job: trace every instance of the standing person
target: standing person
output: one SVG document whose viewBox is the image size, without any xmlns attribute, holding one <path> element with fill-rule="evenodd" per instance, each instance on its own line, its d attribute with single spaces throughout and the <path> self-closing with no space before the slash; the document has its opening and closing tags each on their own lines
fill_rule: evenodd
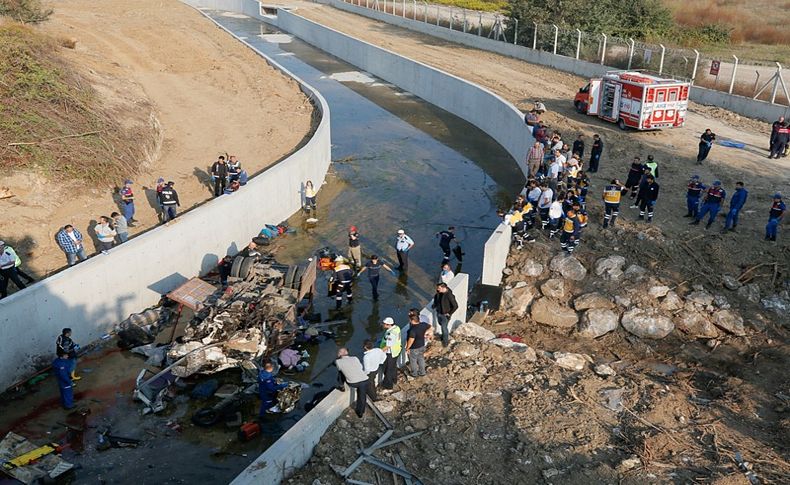
<svg viewBox="0 0 790 485">
<path fill-rule="evenodd" d="M 537 181 L 533 179 L 529 181 L 527 189 L 527 200 L 532 206 L 537 208 L 542 192 Z"/>
<path fill-rule="evenodd" d="M 542 229 L 545 230 L 549 222 L 549 213 L 554 197 L 554 191 L 548 187 L 548 183 L 545 181 L 541 183 L 541 196 L 538 203 L 538 209 L 540 220 L 541 218 Z"/>
<path fill-rule="evenodd" d="M 57 357 L 52 363 L 52 368 L 57 381 L 60 394 L 61 405 L 64 409 L 69 410 L 74 408 L 73 389 L 73 383 L 69 374 L 69 362 L 64 352 L 59 349 L 57 351 Z"/>
<path fill-rule="evenodd" d="M 529 177 L 538 177 L 542 164 L 544 156 L 544 149 L 543 144 L 538 141 L 536 141 L 533 146 L 529 151 L 527 157 L 527 164 L 529 168 Z"/>
<path fill-rule="evenodd" d="M 706 225 L 706 229 L 710 228 L 721 208 L 722 204 L 726 198 L 726 192 L 721 186 L 721 182 L 717 180 L 713 182 L 713 186 L 707 189 L 703 202 L 701 210 L 697 217 L 689 224 L 694 225 L 698 225 L 703 218 L 710 212 L 710 216 L 708 222 Z"/>
<path fill-rule="evenodd" d="M 641 161 L 641 158 L 637 156 L 633 160 L 630 166 L 626 182 L 624 188 L 625 192 L 631 191 L 630 199 L 634 200 L 637 194 L 638 188 L 642 180 L 646 167 Z M 636 208 L 637 206 L 633 204 L 632 208 Z"/>
<path fill-rule="evenodd" d="M 594 173 L 598 171 L 600 159 L 604 146 L 603 142 L 598 134 L 593 135 L 593 142 L 591 152 L 591 157 L 589 162 L 589 166 L 588 173 Z"/>
<path fill-rule="evenodd" d="M 56 240 L 59 246 L 66 256 L 69 266 L 73 266 L 79 261 L 77 260 L 83 261 L 87 259 L 84 247 L 82 234 L 70 224 L 63 227 L 56 235 Z"/>
<path fill-rule="evenodd" d="M 399 265 L 397 269 L 405 272 L 408 268 L 408 254 L 414 245 L 414 241 L 407 235 L 403 229 L 397 230 L 396 249 Z"/>
<path fill-rule="evenodd" d="M 739 213 L 745 204 L 748 197 L 748 191 L 746 190 L 743 182 L 736 182 L 736 188 L 730 200 L 729 210 L 726 219 L 724 228 L 722 232 L 730 231 L 734 231 L 737 226 Z"/>
<path fill-rule="evenodd" d="M 258 390 L 261 403 L 259 414 L 259 419 L 263 419 L 267 412 L 276 413 L 281 411 L 277 405 L 277 393 L 281 390 L 286 388 L 288 384 L 284 382 L 278 382 L 273 374 L 274 367 L 271 362 L 267 362 L 259 372 L 258 377 Z"/>
<path fill-rule="evenodd" d="M 228 175 L 228 182 L 238 181 L 241 170 L 241 163 L 237 159 L 236 155 L 230 155 L 227 163 Z"/>
<path fill-rule="evenodd" d="M 16 262 L 18 257 L 12 248 L 5 246 L 4 242 L 0 240 L 0 298 L 3 298 L 7 296 L 7 290 L 9 281 L 13 281 L 19 290 L 26 288 L 26 286 L 22 281 L 18 272 Z"/>
<path fill-rule="evenodd" d="M 305 184 L 304 192 L 305 200 L 305 207 L 308 211 L 311 210 L 316 211 L 316 191 L 311 180 L 307 180 Z"/>
<path fill-rule="evenodd" d="M 647 222 L 649 223 L 653 221 L 654 209 L 659 193 L 659 184 L 655 182 L 655 177 L 650 173 L 640 185 L 639 190 L 639 195 L 637 201 L 640 210 L 639 219 L 644 220 L 646 214 L 647 216 Z"/>
<path fill-rule="evenodd" d="M 76 381 L 81 379 L 81 377 L 76 375 L 77 353 L 80 347 L 71 339 L 72 331 L 70 328 L 63 328 L 61 335 L 58 336 L 56 340 L 56 352 L 63 352 L 68 358 L 68 367 L 69 375 L 72 381 Z"/>
<path fill-rule="evenodd" d="M 647 156 L 647 161 L 644 166 L 650 171 L 650 173 L 655 179 L 659 179 L 659 168 L 657 162 L 656 163 L 652 154 Z"/>
<path fill-rule="evenodd" d="M 373 300 L 377 301 L 379 297 L 378 288 L 381 268 L 385 269 L 394 275 L 394 270 L 386 264 L 380 261 L 378 256 L 374 254 L 375 255 L 371 255 L 370 259 L 363 268 L 359 271 L 358 275 L 360 275 L 366 271 L 368 272 L 368 278 L 371 284 Z"/>
<path fill-rule="evenodd" d="M 700 177 L 697 175 L 693 175 L 687 185 L 687 214 L 683 217 L 691 217 L 696 218 L 699 212 L 699 204 L 702 193 L 707 187 L 700 182 Z"/>
<path fill-rule="evenodd" d="M 35 280 L 34 278 L 23 271 L 21 267 L 22 261 L 18 254 L 12 246 L 8 245 L 2 241 L 0 241 L 0 253 L 7 252 L 14 257 L 15 263 L 15 268 L 16 272 L 19 276 L 23 278 L 29 283 L 33 283 Z"/>
<path fill-rule="evenodd" d="M 426 375 L 425 362 L 424 356 L 426 341 L 430 339 L 430 333 L 431 325 L 425 322 L 420 321 L 419 315 L 416 312 L 410 315 L 410 324 L 407 333 L 407 339 L 405 349 L 409 358 L 409 364 L 410 372 L 412 377 L 420 377 Z"/>
<path fill-rule="evenodd" d="M 443 263 L 439 279 L 441 283 L 449 284 L 449 282 L 453 279 L 455 275 L 450 266 L 449 262 Z"/>
<path fill-rule="evenodd" d="M 605 186 L 603 193 L 603 199 L 605 206 L 605 213 L 603 225 L 603 228 L 607 228 L 610 224 L 614 227 L 619 214 L 620 202 L 623 188 L 618 179 L 612 179 L 609 185 Z"/>
<path fill-rule="evenodd" d="M 228 277 L 230 276 L 233 263 L 233 257 L 227 254 L 218 264 L 218 271 L 220 278 L 220 282 L 223 289 L 225 289 L 228 285 Z"/>
<path fill-rule="evenodd" d="M 773 147 L 780 128 L 785 125 L 785 116 L 780 116 L 778 120 L 772 123 L 772 128 L 769 140 L 769 152 L 773 151 Z"/>
<path fill-rule="evenodd" d="M 572 154 L 578 155 L 578 158 L 581 159 L 583 158 L 585 149 L 584 134 L 579 134 L 577 138 L 573 143 L 572 148 Z"/>
<path fill-rule="evenodd" d="M 129 237 L 128 230 L 128 223 L 125 217 L 121 215 L 117 212 L 112 212 L 111 217 L 113 220 L 117 236 L 118 244 L 121 244 L 127 241 Z"/>
<path fill-rule="evenodd" d="M 550 164 L 547 173 L 548 185 L 553 192 L 557 192 L 557 186 L 563 167 L 565 160 L 558 149 L 554 153 L 554 158 Z"/>
<path fill-rule="evenodd" d="M 386 361 L 386 354 L 382 349 L 375 347 L 373 343 L 370 339 L 366 339 L 363 344 L 364 355 L 363 356 L 363 369 L 368 377 L 368 381 L 367 394 L 373 401 L 377 401 L 377 378 L 379 371 Z"/>
<path fill-rule="evenodd" d="M 350 265 L 346 263 L 346 262 L 342 256 L 338 256 L 335 260 L 334 276 L 335 290 L 335 295 L 336 311 L 341 309 L 343 298 L 343 294 L 346 293 L 347 303 L 350 305 L 353 301 L 352 287 L 353 275 L 353 271 Z"/>
<path fill-rule="evenodd" d="M 431 307 L 437 312 L 437 319 L 442 331 L 442 343 L 443 347 L 449 346 L 449 336 L 450 332 L 449 327 L 450 318 L 458 308 L 458 305 L 455 296 L 445 283 L 440 283 L 436 285 L 436 292 L 432 301 Z"/>
<path fill-rule="evenodd" d="M 777 159 L 783 156 L 786 148 L 790 139 L 790 126 L 786 123 L 782 123 L 778 127 L 774 141 L 771 147 L 771 151 L 768 158 L 775 158 Z"/>
<path fill-rule="evenodd" d="M 343 347 L 338 350 L 335 364 L 338 370 L 338 378 L 339 384 L 345 383 L 356 389 L 356 397 L 355 412 L 359 418 L 363 417 L 366 407 L 366 402 L 368 394 L 368 375 L 365 373 L 362 365 L 357 357 L 349 356 L 347 348 Z"/>
<path fill-rule="evenodd" d="M 163 222 L 167 222 L 177 217 L 177 208 L 180 204 L 179 198 L 174 186 L 174 182 L 169 180 L 163 189 L 160 194 L 163 210 Z"/>
<path fill-rule="evenodd" d="M 566 199 L 566 195 L 563 193 L 554 201 L 553 201 L 549 209 L 549 231 L 550 229 L 549 238 L 552 239 L 559 231 L 559 224 L 564 215 L 563 205 Z"/>
<path fill-rule="evenodd" d="M 575 242 L 578 237 L 580 230 L 580 223 L 574 210 L 570 209 L 566 214 L 563 224 L 563 230 L 560 239 L 560 244 L 561 250 L 569 255 L 573 252 L 576 246 Z"/>
<path fill-rule="evenodd" d="M 361 248 L 360 241 L 360 236 L 356 227 L 352 225 L 349 229 L 348 236 L 348 256 L 352 261 L 356 270 L 359 270 L 362 264 Z"/>
<path fill-rule="evenodd" d="M 214 185 L 214 195 L 217 197 L 223 194 L 226 186 L 228 174 L 228 168 L 224 156 L 219 156 L 217 161 L 211 166 L 211 174 Z"/>
<path fill-rule="evenodd" d="M 397 360 L 401 351 L 401 329 L 396 325 L 391 317 L 386 317 L 382 322 L 385 332 L 380 343 L 380 347 L 386 354 L 386 358 L 384 366 L 384 377 L 382 383 L 382 387 L 385 393 L 391 392 L 397 381 Z"/>
<path fill-rule="evenodd" d="M 784 213 L 786 209 L 786 205 L 782 200 L 782 196 L 779 192 L 773 195 L 773 201 L 769 213 L 769 218 L 768 223 L 766 226 L 766 233 L 765 240 L 770 241 L 776 241 L 779 226 L 782 222 Z"/>
<path fill-rule="evenodd" d="M 441 249 L 443 254 L 442 265 L 450 261 L 450 258 L 452 253 L 451 246 L 451 242 L 455 240 L 455 226 L 451 226 L 446 230 L 435 233 L 435 237 L 439 238 L 439 245 Z M 523 202 L 523 198 L 519 199 Z"/>
<path fill-rule="evenodd" d="M 111 223 L 109 218 L 105 216 L 101 216 L 95 227 L 96 236 L 99 241 L 101 251 L 105 252 L 112 248 L 117 233 Z"/>
<path fill-rule="evenodd" d="M 123 187 L 120 190 L 120 194 L 124 216 L 127 220 L 127 222 L 130 227 L 134 227 L 133 223 L 135 222 L 134 218 L 135 210 L 134 200 L 135 198 L 131 187 L 133 183 L 131 180 L 126 180 Z"/>
<path fill-rule="evenodd" d="M 716 140 L 716 135 L 710 129 L 706 129 L 704 133 L 700 137 L 699 147 L 697 159 L 697 163 L 700 164 L 706 159 L 710 151 L 714 141 Z"/>
<path fill-rule="evenodd" d="M 158 217 L 160 222 L 166 222 L 164 209 L 162 205 L 161 196 L 161 192 L 166 186 L 164 178 L 158 177 L 156 184 L 156 198 L 157 204 L 159 208 L 158 213 Z"/>
</svg>

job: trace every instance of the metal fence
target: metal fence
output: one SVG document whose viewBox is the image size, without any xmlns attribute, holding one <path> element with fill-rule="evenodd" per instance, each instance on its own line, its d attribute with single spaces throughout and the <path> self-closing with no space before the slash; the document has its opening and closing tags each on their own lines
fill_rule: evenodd
<svg viewBox="0 0 790 485">
<path fill-rule="evenodd" d="M 780 64 L 746 60 L 732 56 L 728 58 L 710 56 L 695 50 L 668 47 L 660 44 L 650 44 L 629 39 L 562 28 L 555 25 L 519 22 L 498 14 L 430 4 L 424 1 L 410 0 L 342 0 L 347 3 L 410 19 L 424 22 L 470 34 L 489 38 L 584 61 L 596 63 L 618 69 L 633 69 L 653 71 L 663 75 L 687 79 L 695 85 L 790 106 L 790 97 Z"/>
</svg>

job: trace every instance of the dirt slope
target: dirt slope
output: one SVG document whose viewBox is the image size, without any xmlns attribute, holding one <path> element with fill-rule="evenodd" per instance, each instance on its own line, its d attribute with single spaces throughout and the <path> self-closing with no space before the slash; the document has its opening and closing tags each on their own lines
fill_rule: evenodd
<svg viewBox="0 0 790 485">
<path fill-rule="evenodd" d="M 296 84 L 270 67 L 266 62 L 190 8 L 175 0 L 107 1 L 68 0 L 54 4 L 55 14 L 40 29 L 55 36 L 76 39 L 76 49 L 63 51 L 69 62 L 92 84 L 120 122 L 131 131 L 141 129 L 149 135 L 139 141 L 149 155 L 140 164 L 140 173 L 131 175 L 137 198 L 137 217 L 141 222 L 131 233 L 138 233 L 157 224 L 152 188 L 159 176 L 175 181 L 182 203 L 182 211 L 210 198 L 207 170 L 219 154 L 235 153 L 250 174 L 260 170 L 296 149 L 311 130 L 313 108 Z M 39 278 L 65 265 L 65 259 L 52 237 L 63 224 L 72 223 L 88 237 L 94 219 L 118 209 L 113 186 L 84 186 L 44 178 L 35 173 L 6 172 L 0 176 L 0 186 L 9 187 L 16 197 L 0 200 L 0 237 L 20 249 L 28 268 Z"/>
</svg>

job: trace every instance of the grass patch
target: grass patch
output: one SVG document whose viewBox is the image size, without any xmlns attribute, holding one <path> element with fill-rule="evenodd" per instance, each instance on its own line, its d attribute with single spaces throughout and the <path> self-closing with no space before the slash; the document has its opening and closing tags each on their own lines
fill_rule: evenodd
<svg viewBox="0 0 790 485">
<path fill-rule="evenodd" d="M 429 3 L 445 5 L 474 10 L 490 12 L 503 12 L 506 8 L 508 4 L 508 0 L 431 0 Z"/>
<path fill-rule="evenodd" d="M 22 23 L 37 23 L 45 21 L 53 12 L 52 9 L 43 7 L 40 0 L 0 0 L 0 16 L 5 16 Z"/>
</svg>

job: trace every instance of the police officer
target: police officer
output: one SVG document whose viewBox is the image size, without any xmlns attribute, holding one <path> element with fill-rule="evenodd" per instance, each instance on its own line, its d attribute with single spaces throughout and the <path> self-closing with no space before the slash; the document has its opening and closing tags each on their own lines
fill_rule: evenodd
<svg viewBox="0 0 790 485">
<path fill-rule="evenodd" d="M 451 243 L 455 238 L 455 226 L 451 226 L 446 230 L 440 231 L 434 236 L 439 238 L 439 245 L 443 254 L 442 264 L 449 262 L 451 255 Z M 524 206 L 524 200 L 522 196 L 518 196 L 521 198 L 517 200 L 516 205 Z"/>
<path fill-rule="evenodd" d="M 652 174 L 648 174 L 640 185 L 639 189 L 639 193 L 637 201 L 639 206 L 640 212 L 639 219 L 643 220 L 647 214 L 647 221 L 648 223 L 652 222 L 654 211 L 654 207 L 658 197 L 659 191 L 659 184 L 655 182 L 655 178 Z"/>
<path fill-rule="evenodd" d="M 67 410 L 74 408 L 73 397 L 73 384 L 69 370 L 70 364 L 66 353 L 58 348 L 57 353 L 57 358 L 53 361 L 52 366 L 59 388 L 61 403 L 62 407 Z"/>
<path fill-rule="evenodd" d="M 707 189 L 700 212 L 693 222 L 689 223 L 692 225 L 698 225 L 705 216 L 706 214 L 710 213 L 710 217 L 706 225 L 707 230 L 712 224 L 721 208 L 722 204 L 726 198 L 726 192 L 721 186 L 721 182 L 717 180 L 713 182 L 713 186 Z"/>
<path fill-rule="evenodd" d="M 768 158 L 775 158 L 777 159 L 784 155 L 785 150 L 790 140 L 790 126 L 786 122 L 780 124 L 777 130 L 771 147 L 771 151 Z"/>
<path fill-rule="evenodd" d="M 702 192 L 707 188 L 705 185 L 700 182 L 700 177 L 697 175 L 693 175 L 687 185 L 687 214 L 683 217 L 692 217 L 696 218 L 699 212 L 699 203 Z"/>
<path fill-rule="evenodd" d="M 396 252 L 399 263 L 398 270 L 405 271 L 408 269 L 408 253 L 414 245 L 414 241 L 407 235 L 403 229 L 397 231 L 396 246 Z"/>
<path fill-rule="evenodd" d="M 605 186 L 603 193 L 603 199 L 605 206 L 605 213 L 603 225 L 603 228 L 607 228 L 610 224 L 614 227 L 619 214 L 620 202 L 623 188 L 618 179 L 612 179 L 609 185 Z"/>
<path fill-rule="evenodd" d="M 81 379 L 81 377 L 76 375 L 77 353 L 79 346 L 71 339 L 72 331 L 70 328 L 62 328 L 62 334 L 57 337 L 56 342 L 56 352 L 63 352 L 68 357 L 69 371 L 69 376 L 72 381 L 76 381 Z"/>
<path fill-rule="evenodd" d="M 121 188 L 119 192 L 123 206 L 123 214 L 127 221 L 129 227 L 134 227 L 133 223 L 134 221 L 133 217 L 135 213 L 134 196 L 131 186 L 133 182 L 130 180 L 126 180 L 123 188 Z"/>
<path fill-rule="evenodd" d="M 603 142 L 598 134 L 593 135 L 593 142 L 591 152 L 591 157 L 589 163 L 589 173 L 594 173 L 598 171 L 600 159 L 604 146 Z"/>
<path fill-rule="evenodd" d="M 342 256 L 338 256 L 335 260 L 334 278 L 335 280 L 335 295 L 336 309 L 338 310 L 342 307 L 343 294 L 346 294 L 347 301 L 350 305 L 353 300 L 352 290 L 353 272 L 351 267 Z"/>
<path fill-rule="evenodd" d="M 352 225 L 349 229 L 348 238 L 348 256 L 353 262 L 355 268 L 358 269 L 361 267 L 362 263 L 361 259 L 362 259 L 361 253 L 360 236 L 358 232 L 357 227 Z"/>
<path fill-rule="evenodd" d="M 396 325 L 391 317 L 387 317 L 382 321 L 382 325 L 385 331 L 379 346 L 386 354 L 386 359 L 384 365 L 384 374 L 381 386 L 384 389 L 383 394 L 391 392 L 395 384 L 397 384 L 397 361 L 401 351 L 401 329 Z"/>
<path fill-rule="evenodd" d="M 781 193 L 776 193 L 773 197 L 773 201 L 769 213 L 769 218 L 768 223 L 766 226 L 766 233 L 765 240 L 770 241 L 776 241 L 778 228 L 783 218 L 784 213 L 786 209 L 786 204 L 783 202 Z"/>
<path fill-rule="evenodd" d="M 730 200 L 729 209 L 726 219 L 724 228 L 722 232 L 730 231 L 734 231 L 738 223 L 738 219 L 739 213 L 745 204 L 748 197 L 748 192 L 745 188 L 743 182 L 736 182 L 736 188 Z"/>
<path fill-rule="evenodd" d="M 650 171 L 650 173 L 655 179 L 659 178 L 659 170 L 657 162 L 656 163 L 652 154 L 648 155 L 646 164 L 645 165 Z"/>
<path fill-rule="evenodd" d="M 377 255 L 372 255 L 364 267 L 359 272 L 359 276 L 367 270 L 372 289 L 373 300 L 377 301 L 379 297 L 378 290 L 378 286 L 381 268 L 388 270 L 391 274 L 395 274 L 391 267 L 380 261 Z"/>
<path fill-rule="evenodd" d="M 217 161 L 211 166 L 211 175 L 214 182 L 214 193 L 215 197 L 223 194 L 226 186 L 228 174 L 228 168 L 224 156 L 219 156 Z"/>
<path fill-rule="evenodd" d="M 163 210 L 163 222 L 167 222 L 174 219 L 177 214 L 177 207 L 181 205 L 177 193 L 174 187 L 174 181 L 169 181 L 160 193 L 160 199 Z"/>
<path fill-rule="evenodd" d="M 228 161 L 227 160 L 228 178 L 229 182 L 235 181 L 239 179 L 239 176 L 241 172 L 241 163 L 237 159 L 235 155 L 230 155 Z"/>
<path fill-rule="evenodd" d="M 570 255 L 576 247 L 575 241 L 578 236 L 580 229 L 580 224 L 573 209 L 570 209 L 566 214 L 563 223 L 563 230 L 560 239 L 560 245 L 562 250 L 567 252 Z"/>
<path fill-rule="evenodd" d="M 19 271 L 17 261 L 22 264 L 15 251 L 10 246 L 6 246 L 4 242 L 0 240 L 0 298 L 7 297 L 7 289 L 9 281 L 13 281 L 19 290 L 26 288 L 26 286 L 21 280 L 20 275 L 24 274 Z M 31 283 L 33 279 L 25 275 Z"/>
</svg>

